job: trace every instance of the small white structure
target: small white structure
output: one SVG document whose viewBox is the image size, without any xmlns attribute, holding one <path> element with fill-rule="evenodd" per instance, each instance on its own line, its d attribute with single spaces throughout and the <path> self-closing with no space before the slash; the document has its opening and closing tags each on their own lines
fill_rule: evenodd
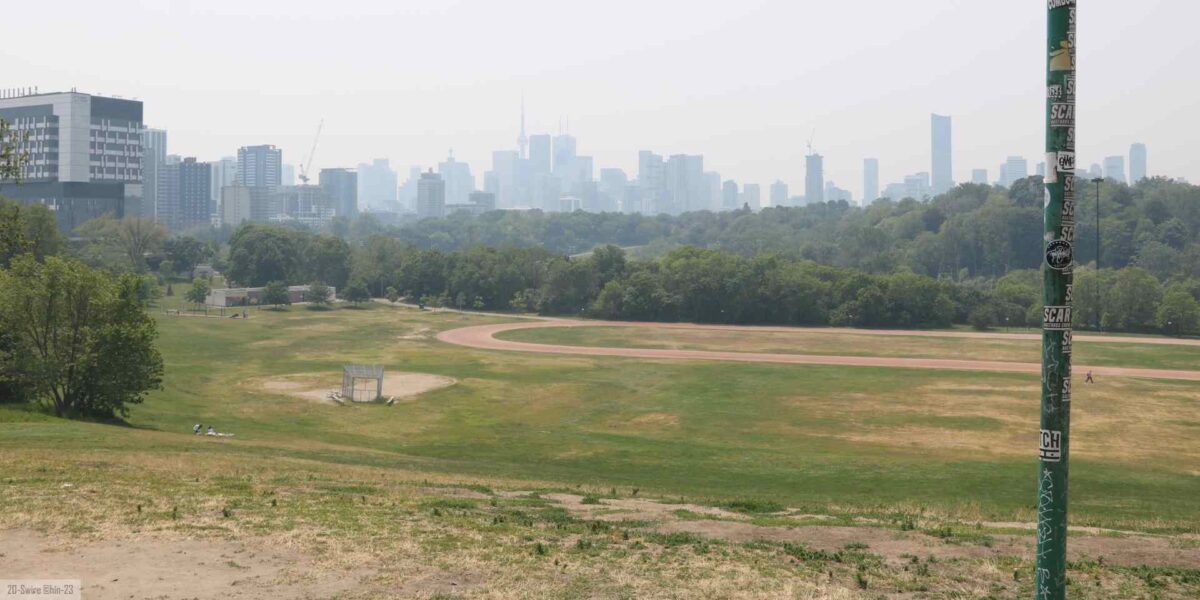
<svg viewBox="0 0 1200 600">
<path fill-rule="evenodd" d="M 382 397 L 382 387 L 384 372 L 382 365 L 344 365 L 343 370 L 343 376 L 341 392 L 341 397 L 346 398 L 353 402 L 372 402 Z"/>
<path fill-rule="evenodd" d="M 262 305 L 263 287 L 255 288 L 224 288 L 212 289 L 206 297 L 205 304 L 215 307 L 230 307 L 246 305 Z M 306 285 L 288 286 L 287 290 L 290 303 L 298 303 L 303 301 L 304 294 L 309 291 L 310 286 Z M 336 299 L 336 288 L 332 286 L 327 286 L 329 290 L 327 298 L 332 304 Z"/>
</svg>

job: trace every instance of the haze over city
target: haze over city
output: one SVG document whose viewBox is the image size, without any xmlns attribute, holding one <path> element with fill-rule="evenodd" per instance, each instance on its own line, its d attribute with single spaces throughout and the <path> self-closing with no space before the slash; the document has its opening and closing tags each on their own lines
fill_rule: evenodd
<svg viewBox="0 0 1200 600">
<path fill-rule="evenodd" d="M 403 179 L 410 164 L 433 168 L 449 154 L 470 163 L 479 188 L 495 149 L 515 149 L 523 95 L 529 134 L 569 131 L 578 141 L 578 154 L 594 156 L 595 168 L 619 167 L 635 178 L 639 150 L 703 156 L 705 169 L 764 189 L 778 178 L 802 194 L 807 141 L 825 157 L 825 177 L 862 199 L 862 159 L 878 158 L 882 185 L 930 168 L 929 113 L 953 116 L 953 180 L 970 182 L 972 168 L 987 168 L 992 181 L 1007 155 L 1025 156 L 1032 173 L 1042 151 L 1043 21 L 1032 17 L 1042 0 L 995 3 L 927 1 L 900 3 L 716 2 L 611 2 L 596 6 L 556 2 L 330 3 L 300 2 L 75 2 L 54 35 L 72 43 L 48 43 L 37 28 L 9 27 L 1 54 L 10 84 L 138 98 L 145 103 L 145 125 L 170 132 L 169 152 L 213 161 L 249 144 L 275 144 L 283 149 L 285 162 L 297 164 L 307 155 L 318 121 L 326 121 L 313 168 L 348 167 L 386 156 Z M 1080 52 L 1079 160 L 1082 169 L 1143 141 L 1150 149 L 1149 174 L 1200 180 L 1200 165 L 1175 148 L 1189 148 L 1194 129 L 1181 124 L 1198 107 L 1188 74 L 1200 58 L 1200 43 L 1189 30 L 1200 14 L 1196 4 L 1160 1 L 1129 4 L 1108 1 L 1088 3 Z M 8 7 L 9 23 L 35 22 L 44 9 L 34 2 Z"/>
</svg>

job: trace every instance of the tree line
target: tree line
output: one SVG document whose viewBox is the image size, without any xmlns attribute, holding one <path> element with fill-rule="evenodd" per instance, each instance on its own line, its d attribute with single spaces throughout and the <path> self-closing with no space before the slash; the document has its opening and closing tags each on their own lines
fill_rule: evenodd
<svg viewBox="0 0 1200 600">
<path fill-rule="evenodd" d="M 934 277 L 904 268 L 883 272 L 824 264 L 806 258 L 766 252 L 747 256 L 726 250 L 683 245 L 653 259 L 636 259 L 615 245 L 602 246 L 585 255 L 569 256 L 541 247 L 494 247 L 479 245 L 460 250 L 427 249 L 382 233 L 352 245 L 337 237 L 267 225 L 246 225 L 234 232 L 228 252 L 228 275 L 240 284 L 342 282 L 358 296 L 405 297 L 424 304 L 468 309 L 507 310 L 628 320 L 914 328 L 969 324 L 981 329 L 998 326 L 1041 326 L 1041 272 L 1037 269 L 1014 269 L 999 277 Z M 1116 269 L 1077 268 L 1075 289 L 1076 325 L 1122 331 L 1162 331 L 1173 334 L 1200 334 L 1200 278 L 1176 278 L 1162 282 L 1148 269 L 1133 266 Z"/>
</svg>

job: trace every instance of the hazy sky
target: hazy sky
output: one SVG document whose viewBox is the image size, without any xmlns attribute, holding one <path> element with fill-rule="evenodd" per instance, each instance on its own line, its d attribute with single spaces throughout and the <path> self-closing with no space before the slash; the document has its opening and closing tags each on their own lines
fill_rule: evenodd
<svg viewBox="0 0 1200 600">
<path fill-rule="evenodd" d="M 480 186 L 493 149 L 515 149 L 521 93 L 525 94 L 529 133 L 559 131 L 560 117 L 598 168 L 619 166 L 635 177 L 638 150 L 704 155 L 705 169 L 766 187 L 780 178 L 802 194 L 804 145 L 815 128 L 814 148 L 826 156 L 826 176 L 861 197 L 863 157 L 879 158 L 882 185 L 930 168 L 929 112 L 953 115 L 954 179 L 969 180 L 971 168 L 987 168 L 993 180 L 1007 154 L 1024 155 L 1033 169 L 1043 152 L 1045 0 L 683 1 L 464 0 L 460 1 L 258 0 L 171 1 L 7 2 L 0 87 L 39 86 L 42 91 L 69 89 L 143 99 L 147 125 L 169 130 L 169 152 L 213 160 L 247 144 L 272 143 L 283 148 L 285 162 L 301 163 L 320 119 L 326 122 L 313 167 L 348 166 L 386 156 L 401 170 L 442 160 L 450 150 L 470 164 Z M 1200 160 L 1195 159 L 1200 120 L 1200 35 L 1200 3 L 1186 0 L 1080 0 L 1078 158 L 1084 167 L 1141 140 L 1149 146 L 1149 172 L 1200 180 Z"/>
</svg>

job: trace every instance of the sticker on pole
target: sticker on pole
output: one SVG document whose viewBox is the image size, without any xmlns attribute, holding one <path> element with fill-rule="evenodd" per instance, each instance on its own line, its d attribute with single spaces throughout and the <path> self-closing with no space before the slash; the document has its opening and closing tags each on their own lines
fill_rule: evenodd
<svg viewBox="0 0 1200 600">
<path fill-rule="evenodd" d="M 1044 461 L 1051 462 L 1057 462 L 1061 459 L 1062 453 L 1062 449 L 1061 445 L 1062 437 L 1060 431 L 1040 429 L 1041 438 L 1039 448 L 1039 458 Z"/>
<path fill-rule="evenodd" d="M 1068 128 L 1073 127 L 1075 120 L 1075 107 L 1073 103 L 1058 103 L 1056 102 L 1051 104 L 1050 117 L 1050 126 L 1053 128 Z"/>
<path fill-rule="evenodd" d="M 1071 243 L 1065 240 L 1059 239 L 1050 242 L 1047 244 L 1045 256 L 1047 266 L 1057 271 L 1063 271 L 1070 267 L 1073 261 L 1073 251 Z"/>
<path fill-rule="evenodd" d="M 1043 330 L 1070 330 L 1072 321 L 1071 306 L 1045 306 L 1043 314 Z"/>
<path fill-rule="evenodd" d="M 1068 355 L 1072 353 L 1073 339 L 1072 340 L 1073 332 L 1070 330 L 1065 330 L 1063 333 L 1061 348 L 1062 353 Z"/>
<path fill-rule="evenodd" d="M 1057 154 L 1057 161 L 1056 159 L 1057 170 L 1066 173 L 1073 173 L 1075 169 L 1075 153 L 1068 151 L 1059 151 Z"/>
</svg>

